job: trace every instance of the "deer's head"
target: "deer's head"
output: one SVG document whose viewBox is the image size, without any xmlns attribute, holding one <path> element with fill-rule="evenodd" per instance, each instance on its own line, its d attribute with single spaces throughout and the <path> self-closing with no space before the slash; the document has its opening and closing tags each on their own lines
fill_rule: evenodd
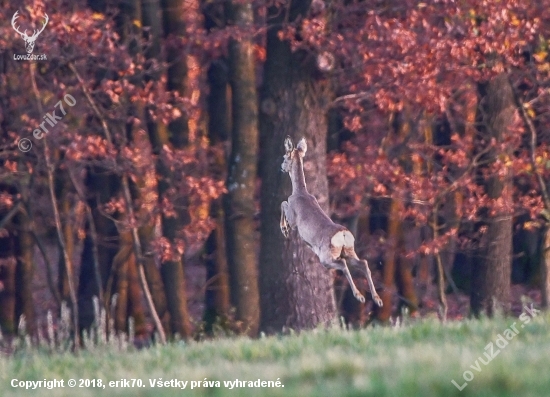
<svg viewBox="0 0 550 397">
<path fill-rule="evenodd" d="M 34 30 L 32 36 L 27 35 L 27 29 L 23 32 L 20 31 L 18 26 L 16 26 L 16 20 L 19 16 L 17 10 L 12 19 L 11 23 L 14 29 L 24 40 L 27 53 L 31 54 L 34 48 L 35 42 L 39 34 L 43 31 L 49 20 L 48 15 L 44 14 L 44 20 L 42 28 L 39 30 Z"/>
<path fill-rule="evenodd" d="M 285 154 L 281 166 L 281 170 L 284 172 L 290 173 L 292 169 L 292 165 L 295 161 L 302 160 L 307 150 L 307 144 L 305 138 L 302 138 L 294 149 L 292 140 L 290 137 L 287 137 L 284 142 L 285 150 Z"/>
</svg>

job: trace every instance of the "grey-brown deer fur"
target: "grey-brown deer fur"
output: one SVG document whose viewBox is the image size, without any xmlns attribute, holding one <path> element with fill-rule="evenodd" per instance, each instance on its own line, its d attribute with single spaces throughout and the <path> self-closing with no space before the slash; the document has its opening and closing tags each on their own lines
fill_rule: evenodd
<svg viewBox="0 0 550 397">
<path fill-rule="evenodd" d="M 343 271 L 352 289 L 355 298 L 361 302 L 365 302 L 365 299 L 354 284 L 348 265 L 364 274 L 368 281 L 373 299 L 378 306 L 382 307 L 382 301 L 376 292 L 367 261 L 359 259 L 354 250 L 354 236 L 348 229 L 341 225 L 334 223 L 324 212 L 319 205 L 316 198 L 307 191 L 303 167 L 303 159 L 307 150 L 307 142 L 303 137 L 294 149 L 291 137 L 286 137 L 284 144 L 286 152 L 281 167 L 282 171 L 289 173 L 292 184 L 292 192 L 287 201 L 281 202 L 281 216 L 280 225 L 283 235 L 288 239 L 290 230 L 296 228 L 301 238 L 315 253 L 324 267 L 328 269 L 335 269 Z"/>
</svg>

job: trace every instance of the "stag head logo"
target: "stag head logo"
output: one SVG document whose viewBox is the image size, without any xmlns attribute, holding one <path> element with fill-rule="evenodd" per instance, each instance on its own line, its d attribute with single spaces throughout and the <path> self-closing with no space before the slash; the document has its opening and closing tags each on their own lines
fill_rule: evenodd
<svg viewBox="0 0 550 397">
<path fill-rule="evenodd" d="M 22 33 L 16 25 L 16 21 L 19 16 L 17 10 L 15 14 L 14 14 L 11 22 L 14 29 L 24 40 L 27 53 L 31 54 L 34 48 L 35 42 L 39 34 L 43 31 L 47 24 L 49 20 L 48 15 L 44 13 L 44 20 L 42 28 L 39 30 L 34 30 L 32 36 L 27 35 L 27 29 Z"/>
</svg>

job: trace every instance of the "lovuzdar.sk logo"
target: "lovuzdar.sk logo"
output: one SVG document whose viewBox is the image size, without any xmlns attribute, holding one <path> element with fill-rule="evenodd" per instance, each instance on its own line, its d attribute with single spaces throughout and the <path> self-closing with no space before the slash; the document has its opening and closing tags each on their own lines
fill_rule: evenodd
<svg viewBox="0 0 550 397">
<path fill-rule="evenodd" d="M 12 18 L 11 24 L 13 28 L 24 40 L 27 53 L 22 55 L 18 54 L 14 54 L 14 60 L 46 60 L 47 58 L 45 54 L 32 54 L 35 44 L 37 37 L 42 33 L 46 26 L 49 20 L 48 14 L 44 14 L 44 20 L 41 29 L 34 29 L 33 35 L 27 35 L 27 28 L 22 32 L 18 26 L 16 25 L 16 21 L 19 17 L 19 11 L 16 11 Z"/>
</svg>

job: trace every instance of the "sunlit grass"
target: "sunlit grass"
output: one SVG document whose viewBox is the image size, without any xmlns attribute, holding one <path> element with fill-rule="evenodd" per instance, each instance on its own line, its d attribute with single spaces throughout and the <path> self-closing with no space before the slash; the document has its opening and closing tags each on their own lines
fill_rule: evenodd
<svg viewBox="0 0 550 397">
<path fill-rule="evenodd" d="M 518 326 L 519 332 L 488 365 L 481 364 L 479 372 L 471 367 L 480 356 L 484 358 L 485 347 L 514 322 L 521 325 L 517 318 L 470 320 L 443 325 L 435 320 L 427 320 L 399 327 L 379 327 L 356 331 L 336 329 L 305 332 L 297 335 L 264 337 L 256 340 L 244 338 L 230 338 L 188 343 L 181 342 L 138 350 L 128 344 L 113 342 L 100 343 L 75 355 L 67 351 L 55 352 L 21 347 L 12 357 L 0 357 L 0 395 L 65 396 L 119 395 L 132 396 L 166 396 L 170 395 L 213 396 L 231 395 L 240 396 L 469 396 L 546 396 L 550 387 L 550 377 L 545 375 L 550 347 L 549 315 L 540 315 L 522 328 Z M 11 380 L 55 379 L 101 379 L 105 383 L 122 379 L 142 379 L 144 388 L 84 388 L 42 389 L 27 391 L 10 387 Z M 285 388 L 224 388 L 224 381 L 281 380 Z M 149 380 L 201 381 L 201 387 L 190 390 L 190 382 L 184 390 L 176 388 L 150 388 Z M 459 386 L 464 384 L 463 373 L 469 369 L 475 376 L 461 392 L 450 382 L 454 379 Z M 202 380 L 219 381 L 221 388 L 202 387 Z"/>
</svg>

